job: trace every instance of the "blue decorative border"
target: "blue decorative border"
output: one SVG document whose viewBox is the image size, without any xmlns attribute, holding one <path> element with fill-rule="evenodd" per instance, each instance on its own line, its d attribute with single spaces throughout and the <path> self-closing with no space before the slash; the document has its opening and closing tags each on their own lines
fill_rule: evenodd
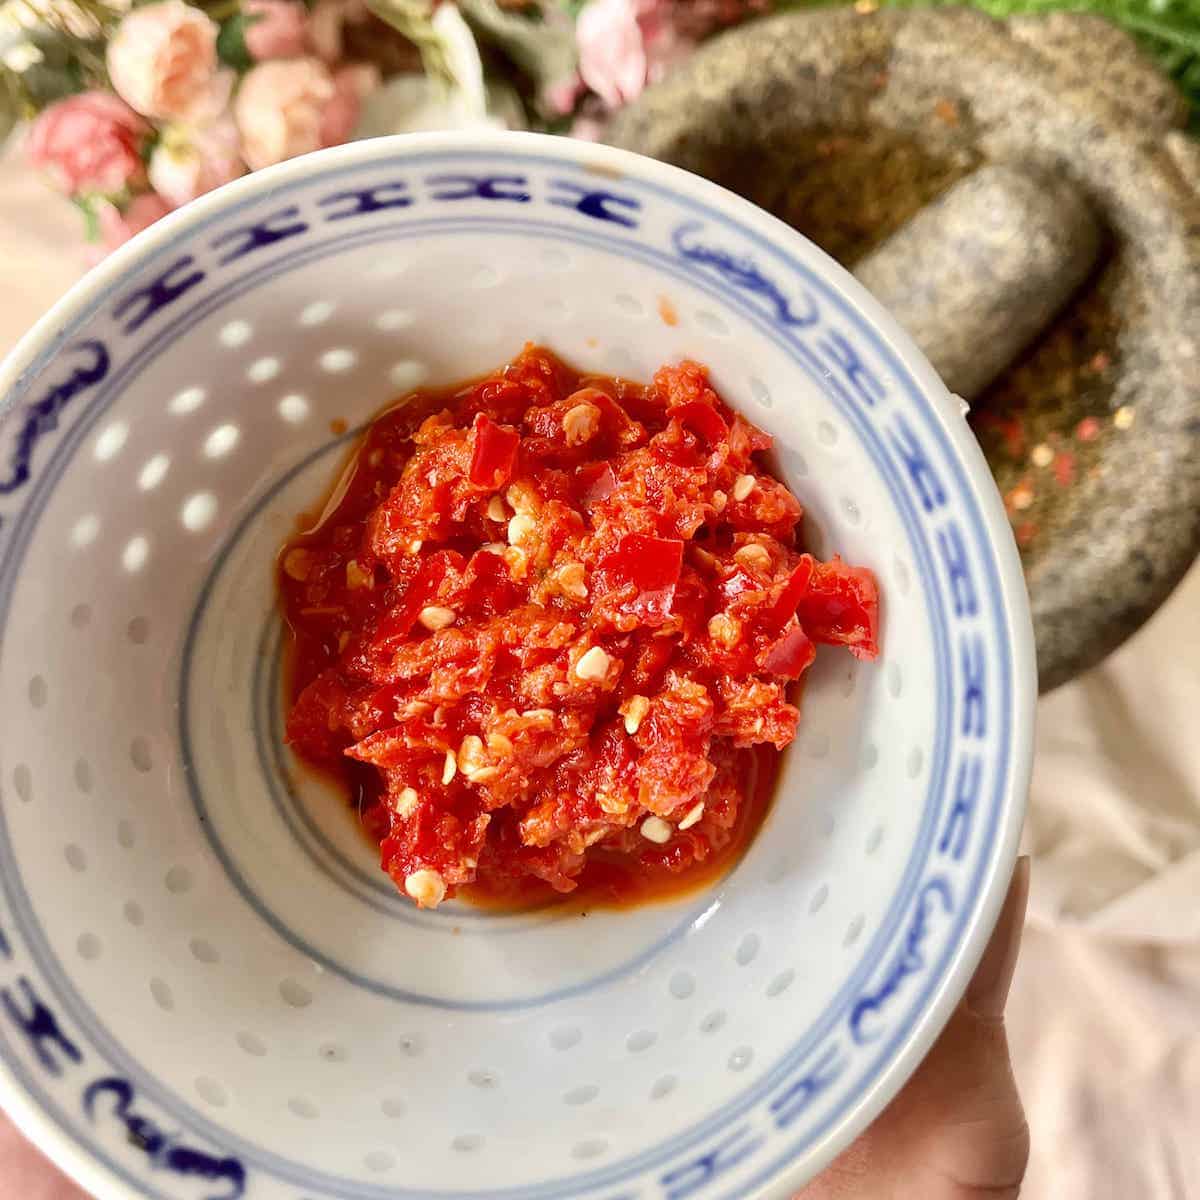
<svg viewBox="0 0 1200 1200">
<path fill-rule="evenodd" d="M 635 1195 L 680 1200 L 702 1193 L 791 1129 L 811 1104 L 844 1081 L 854 1058 L 858 1082 L 824 1120 L 798 1137 L 735 1194 L 746 1195 L 834 1127 L 911 1036 L 960 951 L 964 929 L 978 921 L 983 878 L 997 870 L 995 837 L 1009 791 L 1025 781 L 1012 779 L 1014 684 L 1002 581 L 989 533 L 956 452 L 918 385 L 892 351 L 829 283 L 754 230 L 651 180 L 610 183 L 579 164 L 544 155 L 462 151 L 397 156 L 325 171 L 274 192 L 282 206 L 263 220 L 222 232 L 209 245 L 221 254 L 208 269 L 198 265 L 200 231 L 267 200 L 254 188 L 248 199 L 192 223 L 176 222 L 197 247 L 131 291 L 129 271 L 61 331 L 16 382 L 0 421 L 0 436 L 19 419 L 9 462 L 0 466 L 0 498 L 33 485 L 11 531 L 0 513 L 0 630 L 6 618 L 15 576 L 48 495 L 84 435 L 155 347 L 276 271 L 249 271 L 169 324 L 112 376 L 105 343 L 68 341 L 115 296 L 110 315 L 132 336 L 203 283 L 213 271 L 322 225 L 435 202 L 479 201 L 531 205 L 541 184 L 544 204 L 565 210 L 563 223 L 540 227 L 548 237 L 581 240 L 627 257 L 644 257 L 625 231 L 637 228 L 648 197 L 664 198 L 697 217 L 675 228 L 674 251 L 691 269 L 685 280 L 766 330 L 830 396 L 876 462 L 908 528 L 921 577 L 929 581 L 941 711 L 921 837 L 886 923 L 863 953 L 858 977 L 805 1039 L 735 1101 L 684 1134 L 631 1159 L 579 1176 L 488 1195 L 539 1198 L 582 1196 L 655 1168 L 657 1176 L 639 1181 Z M 303 1190 L 372 1200 L 415 1194 L 320 1176 L 245 1145 L 147 1077 L 92 1015 L 59 966 L 22 889 L 5 822 L 0 822 L 0 875 L 29 952 L 62 1007 L 102 1056 L 125 1072 L 91 1080 L 83 1108 L 95 1118 L 98 1096 L 110 1097 L 112 1120 L 162 1136 L 144 1138 L 149 1169 L 216 1180 L 240 1197 L 251 1167 L 290 1181 Z M 0 990 L 3 1014 L 52 1079 L 84 1056 L 25 973 Z M 0 1053 L 17 1080 L 71 1139 L 144 1196 L 160 1196 L 149 1180 L 131 1174 L 82 1134 L 24 1068 L 0 1019 Z M 485 163 L 489 169 L 346 188 L 317 200 L 318 219 L 306 222 L 298 204 L 282 204 L 286 193 L 366 172 L 413 172 L 422 162 Z M 237 1153 L 204 1149 L 167 1137 L 140 1105 L 125 1076 L 137 1078 L 140 1092 L 198 1136 Z M 910 414 L 918 414 L 938 451 L 932 458 L 902 410 L 881 414 L 891 390 L 864 359 L 883 361 Z M 88 407 L 56 444 L 48 464 L 34 471 L 36 445 L 54 430 L 77 396 L 90 392 Z M 786 272 L 781 285 L 756 262 L 711 243 L 713 227 L 735 235 Z M 52 359 L 72 366 L 71 375 L 17 412 Z M 975 864 L 962 894 L 956 896 L 948 873 L 971 849 Z M 821 318 L 828 304 L 871 350 L 863 357 L 844 332 Z M 952 925 L 935 960 L 927 962 L 925 947 L 938 921 Z M 18 953 L 0 926 L 0 979 Z M 968 539 L 949 502 L 944 472 L 967 515 Z M 289 254 L 285 270 L 312 260 L 312 252 Z M 995 777 L 989 798 L 979 792 L 989 765 Z M 317 251 L 372 240 L 350 235 Z M 933 787 L 951 783 L 948 812 Z M 590 222 L 606 226 L 604 238 L 581 233 Z M 890 416 L 884 437 L 866 417 Z M 989 608 L 991 641 L 977 630 Z M 954 627 L 943 609 L 942 587 L 954 612 Z M 986 678 L 989 650 L 1000 678 Z M 528 180 L 545 171 L 574 178 Z M 973 572 L 972 555 L 981 560 L 983 580 Z M 924 976 L 915 997 L 905 984 Z M 371 233 L 391 239 L 396 230 L 375 228 Z M 920 522 L 930 525 L 930 542 L 922 541 Z M 861 1068 L 870 1044 L 880 1050 Z"/>
</svg>

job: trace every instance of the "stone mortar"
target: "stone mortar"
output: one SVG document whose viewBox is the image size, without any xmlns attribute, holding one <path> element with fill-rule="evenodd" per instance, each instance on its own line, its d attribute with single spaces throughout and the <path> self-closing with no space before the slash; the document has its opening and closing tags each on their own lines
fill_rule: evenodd
<svg viewBox="0 0 1200 1200">
<path fill-rule="evenodd" d="M 1034 343 L 977 398 L 972 417 L 1014 521 L 1032 599 L 1041 685 L 1047 691 L 1101 660 L 1154 613 L 1200 550 L 1200 244 L 1200 148 L 1183 133 L 1185 102 L 1124 35 L 1098 18 L 1068 13 L 998 22 L 970 10 L 931 9 L 866 13 L 837 9 L 794 13 L 748 25 L 715 40 L 616 118 L 609 140 L 713 178 L 783 217 L 852 268 L 982 163 L 1002 164 L 1065 182 L 1097 218 L 1106 240 L 1100 263 Z"/>
</svg>

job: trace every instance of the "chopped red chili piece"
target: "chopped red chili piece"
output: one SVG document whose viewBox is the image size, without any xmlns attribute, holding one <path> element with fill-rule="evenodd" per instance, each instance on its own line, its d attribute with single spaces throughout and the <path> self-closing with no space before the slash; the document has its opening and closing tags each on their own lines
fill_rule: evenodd
<svg viewBox="0 0 1200 1200">
<path fill-rule="evenodd" d="M 682 566 L 684 541 L 633 533 L 623 536 L 615 551 L 602 558 L 598 566 L 598 576 L 602 589 L 621 593 L 619 604 L 622 610 L 658 620 L 665 619 L 670 611 Z"/>
<path fill-rule="evenodd" d="M 305 760 L 343 773 L 391 878 L 419 905 L 434 905 L 463 891 L 478 900 L 538 900 L 540 890 L 643 898 L 724 869 L 743 848 L 763 817 L 776 756 L 796 735 L 794 685 L 814 659 L 814 642 L 841 642 L 863 658 L 877 653 L 877 589 L 869 570 L 813 560 L 796 544 L 800 504 L 757 457 L 771 440 L 725 407 L 696 363 L 661 369 L 647 388 L 626 380 L 580 377 L 544 350 L 531 348 L 484 381 L 391 406 L 370 428 L 322 526 L 284 547 L 279 587 L 292 634 L 290 744 Z"/>
<path fill-rule="evenodd" d="M 473 555 L 468 566 L 465 580 L 463 612 L 469 615 L 494 615 L 507 611 L 520 600 L 520 589 L 514 583 L 504 559 L 496 553 L 480 550 Z"/>
<path fill-rule="evenodd" d="M 788 577 L 776 600 L 767 611 L 765 624 L 772 629 L 782 629 L 795 613 L 798 605 L 808 589 L 814 566 L 814 559 L 806 554 L 801 556 L 799 561 Z"/>
<path fill-rule="evenodd" d="M 671 416 L 680 422 L 681 426 L 695 433 L 711 448 L 719 446 L 727 437 L 729 430 L 727 425 L 715 408 L 702 401 L 694 401 L 685 404 L 671 411 Z"/>
<path fill-rule="evenodd" d="M 594 386 L 586 386 L 568 396 L 564 403 L 568 408 L 583 404 L 591 405 L 599 409 L 601 428 L 606 436 L 623 446 L 642 440 L 643 432 L 638 424 L 621 404 L 602 388 Z"/>
<path fill-rule="evenodd" d="M 611 467 L 607 462 L 586 464 L 575 471 L 575 480 L 580 502 L 583 506 L 588 507 L 608 497 L 616 487 L 616 480 Z"/>
<path fill-rule="evenodd" d="M 768 651 L 763 662 L 764 669 L 770 673 L 792 679 L 798 678 L 811 664 L 815 657 L 815 646 L 802 628 L 796 626 L 786 631 Z"/>
<path fill-rule="evenodd" d="M 873 659 L 878 655 L 878 587 L 874 574 L 865 568 L 849 566 L 836 556 L 830 563 L 814 563 L 809 585 L 799 600 L 797 614 L 801 623 L 813 639 L 819 642 L 846 645 L 858 658 Z"/>
<path fill-rule="evenodd" d="M 432 601 L 448 569 L 448 556 L 443 553 L 434 553 L 420 560 L 418 569 L 405 586 L 388 612 L 379 619 L 374 631 L 376 644 L 390 645 L 403 640 L 413 628 L 422 609 Z"/>
<path fill-rule="evenodd" d="M 521 437 L 513 430 L 501 427 L 484 414 L 476 414 L 473 430 L 473 449 L 469 475 L 471 482 L 477 485 L 493 488 L 503 486 L 510 479 Z"/>
</svg>

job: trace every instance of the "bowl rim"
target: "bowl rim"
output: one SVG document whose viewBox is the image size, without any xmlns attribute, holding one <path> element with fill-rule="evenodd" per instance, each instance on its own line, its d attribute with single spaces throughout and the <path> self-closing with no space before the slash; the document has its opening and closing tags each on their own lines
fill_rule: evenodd
<svg viewBox="0 0 1200 1200">
<path fill-rule="evenodd" d="M 950 393 L 907 333 L 851 274 L 796 230 L 735 193 L 683 169 L 616 147 L 552 135 L 491 130 L 400 134 L 360 141 L 308 154 L 246 175 L 171 213 L 129 241 L 82 277 L 37 321 L 0 363 L 0 424 L 6 420 L 25 381 L 68 326 L 125 278 L 171 247 L 178 238 L 228 209 L 335 166 L 349 168 L 404 154 L 517 151 L 534 158 L 570 159 L 600 175 L 656 184 L 737 213 L 738 219 L 768 242 L 781 245 L 835 288 L 911 375 L 962 468 L 987 533 L 999 583 L 1012 674 L 1011 739 L 1008 781 L 988 864 L 970 918 L 928 1005 L 915 1017 L 909 1035 L 876 1080 L 808 1150 L 745 1195 L 754 1200 L 785 1199 L 827 1165 L 866 1129 L 906 1082 L 940 1034 L 964 994 L 1002 908 L 1017 857 L 1031 777 L 1037 674 L 1029 600 L 1011 527 L 982 452 L 963 417 L 962 402 Z M 0 1062 L 0 1105 L 22 1132 L 85 1189 L 104 1200 L 141 1200 L 138 1193 L 69 1138 Z"/>
</svg>

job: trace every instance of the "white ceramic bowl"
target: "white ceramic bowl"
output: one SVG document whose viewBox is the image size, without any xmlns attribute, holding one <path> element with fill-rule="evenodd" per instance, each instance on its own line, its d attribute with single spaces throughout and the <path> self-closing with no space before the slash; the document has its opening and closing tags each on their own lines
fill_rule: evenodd
<svg viewBox="0 0 1200 1200">
<path fill-rule="evenodd" d="M 904 335 L 850 277 L 798 235 L 729 193 L 668 167 L 598 146 L 516 135 L 415 137 L 358 143 L 255 174 L 163 221 L 93 272 L 19 346 L 0 379 L 0 780 L 0 1099 L 30 1136 L 102 1200 L 381 1200 L 385 1197 L 674 1200 L 787 1195 L 847 1144 L 904 1082 L 958 1001 L 999 908 L 1013 864 L 1029 769 L 1035 667 L 1021 572 L 992 482 L 955 402 Z M 809 545 L 874 567 L 884 589 L 883 657 L 872 665 L 824 650 L 810 676 L 802 725 L 767 825 L 733 875 L 704 895 L 632 912 L 506 917 L 452 905 L 424 914 L 397 897 L 341 804 L 292 771 L 279 739 L 279 642 L 271 564 L 296 515 L 322 493 L 357 426 L 398 392 L 493 368 L 533 338 L 583 367 L 639 377 L 684 354 L 708 363 L 724 395 L 777 438 L 781 468 L 809 510 Z"/>
</svg>

